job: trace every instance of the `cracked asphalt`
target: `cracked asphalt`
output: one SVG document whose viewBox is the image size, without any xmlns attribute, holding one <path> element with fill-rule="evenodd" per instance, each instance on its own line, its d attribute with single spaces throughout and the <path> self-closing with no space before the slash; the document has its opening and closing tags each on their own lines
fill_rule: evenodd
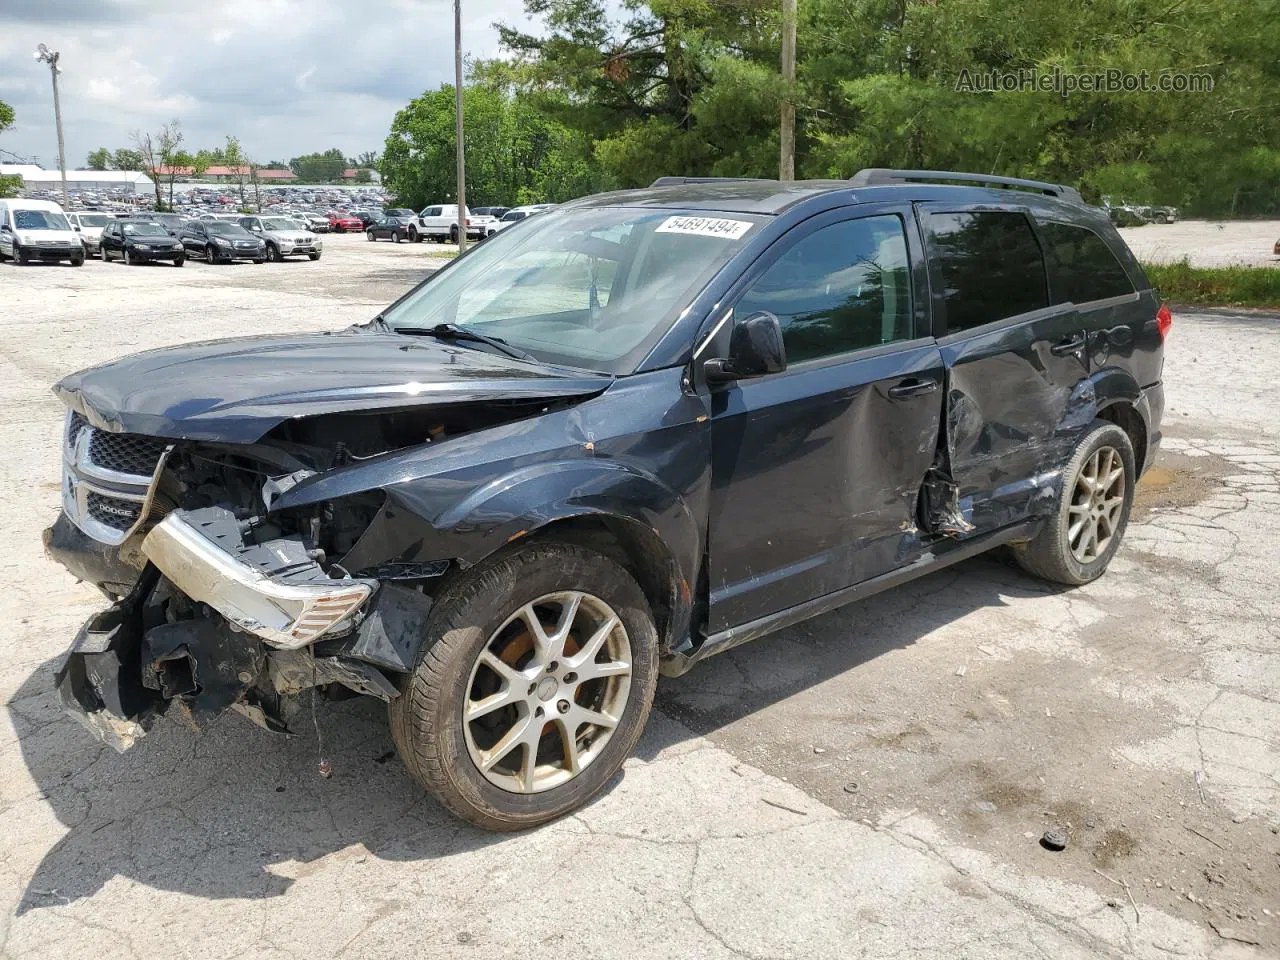
<svg viewBox="0 0 1280 960">
<path fill-rule="evenodd" d="M 989 555 L 723 655 L 661 685 L 650 729 L 620 778 L 580 815 L 524 835 L 488 835 L 458 824 L 419 792 L 394 756 L 381 705 L 360 700 L 318 705 L 318 737 L 276 738 L 230 714 L 201 736 L 167 719 L 124 756 L 100 746 L 57 709 L 51 673 L 77 627 L 104 602 L 42 555 L 40 533 L 57 512 L 61 410 L 47 387 L 70 370 L 149 346 L 246 333 L 337 327 L 366 318 L 434 265 L 437 248 L 328 237 L 323 261 L 223 267 L 0 267 L 0 399 L 8 411 L 0 473 L 0 514 L 10 547 L 3 557 L 0 765 L 0 953 L 7 958 L 417 957 L 968 958 L 1204 957 L 1225 960 L 1280 956 L 1280 412 L 1271 383 L 1280 358 L 1280 318 L 1177 312 L 1167 351 L 1166 451 L 1145 481 L 1125 545 L 1105 578 L 1081 590 L 1059 590 L 1023 576 L 1002 554 Z M 1052 854 L 1037 842 L 1050 827 L 1068 832 L 1067 850 Z M 332 758 L 332 779 L 317 776 L 317 756 Z"/>
</svg>

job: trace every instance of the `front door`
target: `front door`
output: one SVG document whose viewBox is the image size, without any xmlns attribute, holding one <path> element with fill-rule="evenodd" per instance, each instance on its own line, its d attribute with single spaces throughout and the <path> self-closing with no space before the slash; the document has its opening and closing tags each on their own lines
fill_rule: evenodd
<svg viewBox="0 0 1280 960">
<path fill-rule="evenodd" d="M 1055 474 L 1094 417 L 1096 406 L 1088 373 L 1084 323 L 1073 303 L 1050 304 L 1043 246 L 1025 209 L 1012 205 L 952 206 L 923 203 L 920 208 L 930 259 L 936 331 L 947 371 L 946 445 L 961 516 L 979 532 L 1021 520 L 1052 499 Z"/>
<path fill-rule="evenodd" d="M 712 394 L 712 493 L 708 532 L 709 630 L 714 632 L 759 618 L 890 570 L 918 556 L 917 506 L 920 486 L 936 450 L 942 400 L 942 360 L 927 325 L 927 307 L 914 292 L 925 288 L 922 250 L 909 207 L 881 205 L 815 216 L 779 240 L 744 279 L 742 292 L 729 298 L 736 319 L 764 310 L 780 317 L 789 366 L 782 373 L 737 382 Z"/>
</svg>

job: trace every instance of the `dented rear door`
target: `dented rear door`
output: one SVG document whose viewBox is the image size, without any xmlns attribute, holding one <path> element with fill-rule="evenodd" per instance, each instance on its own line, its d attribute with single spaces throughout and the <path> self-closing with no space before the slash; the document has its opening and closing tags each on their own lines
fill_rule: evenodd
<svg viewBox="0 0 1280 960">
<path fill-rule="evenodd" d="M 1084 321 L 1072 303 L 1051 305 L 1042 243 L 1026 208 L 1014 205 L 950 205 L 922 204 L 918 207 L 929 253 L 935 327 L 947 377 L 944 453 L 961 515 L 979 533 L 1026 517 L 1051 496 L 1056 476 L 1097 409 L 1088 372 Z"/>
</svg>

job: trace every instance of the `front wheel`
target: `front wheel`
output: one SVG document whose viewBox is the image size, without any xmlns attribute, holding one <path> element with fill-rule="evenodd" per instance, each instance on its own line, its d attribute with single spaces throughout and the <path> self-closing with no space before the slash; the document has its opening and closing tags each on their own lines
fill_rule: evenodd
<svg viewBox="0 0 1280 960">
<path fill-rule="evenodd" d="M 1020 565 L 1031 574 L 1049 581 L 1069 585 L 1083 585 L 1101 576 L 1118 550 L 1130 516 L 1136 479 L 1135 456 L 1129 437 L 1119 426 L 1097 419 L 1081 439 L 1064 470 L 1053 512 L 1038 535 L 1028 543 L 1015 546 L 1014 555 Z"/>
<path fill-rule="evenodd" d="M 428 636 L 402 694 L 390 703 L 391 734 L 410 773 L 451 812 L 476 825 L 493 830 L 518 830 L 546 822 L 578 809 L 604 787 L 630 753 L 643 730 L 655 694 L 659 642 L 648 604 L 636 581 L 613 560 L 580 546 L 554 543 L 530 544 L 471 570 L 438 598 L 427 625 Z"/>
<path fill-rule="evenodd" d="M 458 243 L 459 233 L 456 225 L 451 227 L 449 235 L 450 241 L 455 244 Z"/>
<path fill-rule="evenodd" d="M 137 262 L 133 256 L 129 248 L 125 246 L 123 253 L 123 263 L 127 266 L 134 266 Z"/>
<path fill-rule="evenodd" d="M 321 253 L 311 253 L 307 255 L 311 261 L 318 261 L 321 257 Z"/>
<path fill-rule="evenodd" d="M 411 226 L 408 231 L 408 238 L 411 243 L 417 243 L 421 241 L 421 236 L 416 229 Z"/>
<path fill-rule="evenodd" d="M 205 260 L 207 264 L 212 265 L 216 264 L 217 260 L 217 255 L 214 247 L 211 245 L 205 248 Z"/>
<path fill-rule="evenodd" d="M 176 257 L 173 262 L 175 267 L 183 267 L 185 263 L 185 257 Z"/>
<path fill-rule="evenodd" d="M 268 244 L 266 252 L 267 254 L 267 260 L 273 262 L 280 262 L 282 259 L 279 249 L 275 244 Z"/>
</svg>

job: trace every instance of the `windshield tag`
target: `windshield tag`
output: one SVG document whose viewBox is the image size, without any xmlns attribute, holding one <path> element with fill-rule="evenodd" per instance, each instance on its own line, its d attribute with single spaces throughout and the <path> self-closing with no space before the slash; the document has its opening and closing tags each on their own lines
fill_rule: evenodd
<svg viewBox="0 0 1280 960">
<path fill-rule="evenodd" d="M 729 219 L 692 216 L 670 216 L 654 232 L 716 237 L 733 240 L 739 239 L 753 226 L 752 222 Z"/>
</svg>

